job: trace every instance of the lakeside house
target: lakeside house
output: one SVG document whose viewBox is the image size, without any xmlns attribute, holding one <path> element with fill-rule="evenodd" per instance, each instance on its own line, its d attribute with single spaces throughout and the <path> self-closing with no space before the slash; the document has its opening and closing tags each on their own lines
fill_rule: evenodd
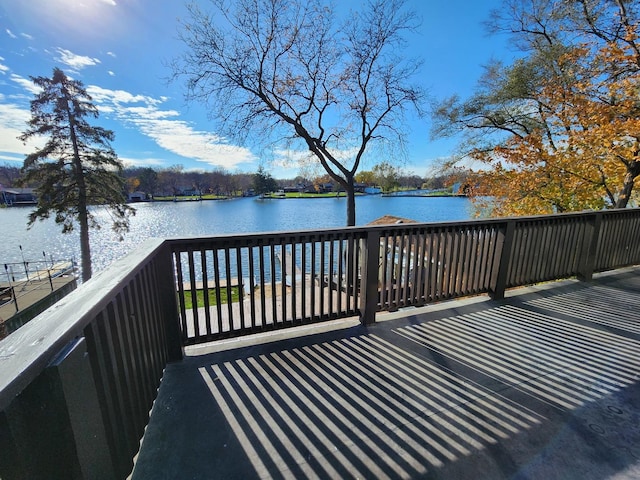
<svg viewBox="0 0 640 480">
<path fill-rule="evenodd" d="M 37 204 L 37 197 L 33 188 L 28 188 L 6 187 L 0 185 L 0 203 L 8 206 L 15 205 L 33 205 Z"/>
<path fill-rule="evenodd" d="M 148 199 L 148 195 L 144 192 L 140 191 L 136 191 L 131 193 L 128 195 L 128 201 L 131 202 L 138 202 L 147 201 Z"/>
<path fill-rule="evenodd" d="M 330 182 L 328 183 L 323 183 L 315 185 L 313 184 L 299 184 L 295 186 L 288 186 L 284 187 L 285 193 L 293 193 L 297 192 L 304 193 L 321 193 L 342 192 L 345 190 L 341 187 Z M 355 183 L 354 186 L 355 193 L 366 193 L 367 185 L 362 183 Z"/>
</svg>

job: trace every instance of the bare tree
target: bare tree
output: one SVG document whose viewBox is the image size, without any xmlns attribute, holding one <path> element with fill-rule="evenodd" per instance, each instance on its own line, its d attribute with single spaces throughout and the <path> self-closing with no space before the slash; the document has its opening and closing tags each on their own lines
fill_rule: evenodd
<svg viewBox="0 0 640 480">
<path fill-rule="evenodd" d="M 405 130 L 401 124 L 408 107 L 419 109 L 423 94 L 420 88 L 410 83 L 419 66 L 418 62 L 402 58 L 404 34 L 417 26 L 416 14 L 405 9 L 404 0 L 372 0 L 359 12 L 353 12 L 342 25 L 337 22 L 332 7 L 319 0 L 211 0 L 212 12 L 208 13 L 195 4 L 189 5 L 190 19 L 183 24 L 181 37 L 188 50 L 171 64 L 174 77 L 187 77 L 187 99 L 208 104 L 223 133 L 238 140 L 246 140 L 249 135 L 262 141 L 286 141 L 290 147 L 299 142 L 313 155 L 326 171 L 347 193 L 347 225 L 355 225 L 354 177 L 369 145 L 389 143 L 402 145 Z"/>
</svg>

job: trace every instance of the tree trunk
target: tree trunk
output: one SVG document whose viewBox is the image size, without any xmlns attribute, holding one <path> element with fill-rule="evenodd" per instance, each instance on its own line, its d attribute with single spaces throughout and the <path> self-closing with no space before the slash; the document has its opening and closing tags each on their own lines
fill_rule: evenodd
<svg viewBox="0 0 640 480">
<path fill-rule="evenodd" d="M 89 280 L 92 275 L 91 254 L 90 250 L 88 217 L 87 204 L 87 192 L 83 169 L 82 160 L 80 155 L 76 133 L 76 126 L 75 119 L 69 107 L 68 99 L 65 104 L 69 122 L 69 129 L 74 155 L 73 160 L 74 176 L 78 191 L 78 221 L 80 225 L 81 266 L 82 270 L 82 281 L 85 282 Z"/>
<path fill-rule="evenodd" d="M 355 194 L 354 179 L 352 175 L 349 179 L 348 177 L 345 187 L 347 198 L 347 226 L 355 226 L 356 222 L 356 217 Z"/>
<path fill-rule="evenodd" d="M 630 166 L 628 167 L 627 172 L 624 178 L 623 185 L 619 192 L 614 208 L 626 208 L 630 198 L 632 192 L 634 187 L 635 178 L 640 174 L 640 162 L 632 162 Z"/>
<path fill-rule="evenodd" d="M 84 208 L 85 209 L 79 209 L 80 239 L 81 247 L 81 257 L 82 279 L 84 283 L 92 277 L 92 267 L 90 247 L 89 236 L 88 216 L 87 211 L 86 202 Z"/>
<path fill-rule="evenodd" d="M 87 197 L 87 192 L 82 163 L 78 154 L 74 160 L 75 178 L 78 190 L 78 220 L 80 227 L 81 264 L 82 272 L 82 281 L 86 282 L 92 277 L 92 267 L 90 246 L 89 231 Z"/>
</svg>

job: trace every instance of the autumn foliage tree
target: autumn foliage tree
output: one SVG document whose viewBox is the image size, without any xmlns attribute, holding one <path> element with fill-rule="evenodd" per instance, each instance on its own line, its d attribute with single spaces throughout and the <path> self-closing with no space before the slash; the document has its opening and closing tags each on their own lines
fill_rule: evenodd
<svg viewBox="0 0 640 480">
<path fill-rule="evenodd" d="M 515 36 L 526 55 L 511 65 L 493 64 L 487 67 L 478 94 L 463 103 L 455 98 L 443 102 L 436 111 L 436 133 L 443 135 L 461 131 L 467 133 L 462 155 L 484 165 L 474 170 L 467 180 L 472 187 L 471 192 L 481 211 L 499 215 L 536 214 L 607 208 L 624 208 L 632 197 L 635 181 L 640 173 L 640 100 L 640 50 L 636 6 L 621 0 L 610 2 L 590 0 L 556 1 L 535 0 L 531 2 L 511 0 L 501 12 L 510 12 L 507 18 L 504 13 L 494 13 L 492 21 L 495 30 L 507 30 Z"/>
</svg>

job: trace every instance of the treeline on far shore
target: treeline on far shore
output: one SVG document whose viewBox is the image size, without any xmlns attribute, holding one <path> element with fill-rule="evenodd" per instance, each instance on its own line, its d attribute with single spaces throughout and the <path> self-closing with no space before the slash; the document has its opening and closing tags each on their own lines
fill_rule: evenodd
<svg viewBox="0 0 640 480">
<path fill-rule="evenodd" d="M 161 169 L 146 167 L 126 167 L 123 171 L 124 183 L 127 195 L 136 200 L 145 200 L 151 198 L 158 200 L 165 200 L 182 197 L 224 198 L 263 193 L 279 190 L 325 193 L 340 190 L 328 175 L 311 178 L 300 176 L 289 179 L 273 179 L 261 169 L 254 173 L 229 172 L 222 169 L 215 169 L 207 171 L 187 171 L 181 165 Z M 431 189 L 436 190 L 450 187 L 454 180 L 448 175 L 425 177 L 412 174 L 403 174 L 399 171 L 394 175 L 377 178 L 368 172 L 362 172 L 361 178 L 355 177 L 363 185 L 380 188 L 384 192 L 411 189 Z M 12 164 L 0 165 L 0 186 L 4 188 L 17 187 L 38 187 L 35 185 L 21 185 L 19 180 L 21 176 L 20 167 Z"/>
</svg>

